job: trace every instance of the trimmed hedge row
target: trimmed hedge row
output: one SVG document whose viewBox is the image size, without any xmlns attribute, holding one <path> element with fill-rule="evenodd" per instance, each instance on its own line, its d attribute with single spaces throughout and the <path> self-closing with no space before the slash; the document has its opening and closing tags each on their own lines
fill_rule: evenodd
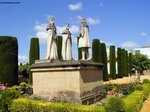
<svg viewBox="0 0 150 112">
<path fill-rule="evenodd" d="M 100 106 L 88 106 L 76 104 L 67 104 L 57 103 L 51 102 L 41 101 L 26 99 L 21 98 L 19 99 L 14 100 L 10 108 L 10 111 L 13 112 L 106 112 L 104 107 Z"/>
<path fill-rule="evenodd" d="M 111 98 L 106 101 L 104 105 L 106 110 L 106 112 L 139 112 L 141 108 L 144 101 L 146 100 L 150 93 L 150 83 L 146 83 L 141 86 L 144 88 L 140 91 L 135 90 L 133 93 L 124 98 Z"/>
</svg>

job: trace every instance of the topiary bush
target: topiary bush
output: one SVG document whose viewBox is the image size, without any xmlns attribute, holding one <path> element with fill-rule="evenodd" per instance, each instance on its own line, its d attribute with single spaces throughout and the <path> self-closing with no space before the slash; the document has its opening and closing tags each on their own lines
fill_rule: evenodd
<svg viewBox="0 0 150 112">
<path fill-rule="evenodd" d="M 58 59 L 60 59 L 61 61 L 62 57 L 61 53 L 62 51 L 62 36 L 57 36 L 57 45 L 58 49 L 57 47 Z"/>
<path fill-rule="evenodd" d="M 109 99 L 104 103 L 104 105 L 106 112 L 125 112 L 125 104 L 121 98 L 114 97 Z"/>
<path fill-rule="evenodd" d="M 10 86 L 14 85 L 18 83 L 18 44 L 17 39 L 16 37 L 8 36 L 0 36 L 0 82 L 6 84 L 6 82 L 8 86 Z"/>
<path fill-rule="evenodd" d="M 116 79 L 117 78 L 116 75 L 116 59 L 115 50 L 115 46 L 110 46 L 110 52 L 109 56 L 110 68 L 110 76 L 112 79 Z"/>
<path fill-rule="evenodd" d="M 107 61 L 107 56 L 106 47 L 105 43 L 100 43 L 101 47 L 101 56 L 102 60 L 101 58 L 103 65 L 104 63 L 103 76 L 103 81 L 108 81 L 108 74 Z"/>
<path fill-rule="evenodd" d="M 101 58 L 102 60 L 101 55 L 101 51 L 100 40 L 98 39 L 94 39 L 92 43 L 92 58 L 93 62 L 97 62 L 101 63 Z"/>
<path fill-rule="evenodd" d="M 142 85 L 140 84 L 136 84 L 138 85 L 135 85 L 134 89 L 137 90 L 142 91 L 143 89 Z"/>
<path fill-rule="evenodd" d="M 5 111 L 9 112 L 9 107 L 11 104 L 13 99 L 19 98 L 19 92 L 11 88 L 6 89 L 5 91 L 1 93 L 0 104 L 0 111 L 1 111 L 4 112 L 2 111 L 7 112 Z"/>
<path fill-rule="evenodd" d="M 34 64 L 35 60 L 39 60 L 40 57 L 39 52 L 40 52 L 39 45 L 39 39 L 37 38 L 31 38 L 30 45 L 29 58 L 29 65 L 32 66 L 30 65 Z M 32 84 L 32 74 L 33 73 L 29 72 L 29 83 Z"/>
<path fill-rule="evenodd" d="M 150 83 L 150 80 L 149 79 L 145 79 L 144 78 L 143 83 Z"/>
<path fill-rule="evenodd" d="M 13 100 L 13 102 L 10 108 L 11 112 L 106 112 L 104 108 L 105 107 L 99 106 L 88 106 L 76 104 L 58 103 L 51 102 L 41 101 L 26 99 L 21 98 L 19 99 Z"/>
</svg>

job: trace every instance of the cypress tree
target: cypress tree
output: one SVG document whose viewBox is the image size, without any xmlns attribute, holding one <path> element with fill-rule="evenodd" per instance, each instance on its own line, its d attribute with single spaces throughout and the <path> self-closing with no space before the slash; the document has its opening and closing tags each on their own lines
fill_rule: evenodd
<svg viewBox="0 0 150 112">
<path fill-rule="evenodd" d="M 0 36 L 0 82 L 5 84 L 6 83 L 9 85 L 7 86 L 12 86 L 17 84 L 18 82 L 18 42 L 16 37 L 8 36 Z"/>
<path fill-rule="evenodd" d="M 128 51 L 126 51 L 126 76 L 130 75 L 129 74 L 129 60 L 128 55 Z"/>
<path fill-rule="evenodd" d="M 103 75 L 103 81 L 108 81 L 108 75 L 107 62 L 107 56 L 106 47 L 105 43 L 101 43 L 101 51 L 102 63 L 104 64 Z"/>
<path fill-rule="evenodd" d="M 125 49 L 122 49 L 122 72 L 123 76 L 126 76 L 126 56 Z"/>
<path fill-rule="evenodd" d="M 132 53 L 129 53 L 129 73 L 131 77 L 132 74 Z"/>
<path fill-rule="evenodd" d="M 117 48 L 117 60 L 118 66 L 117 64 L 118 68 L 118 73 L 117 77 L 120 78 L 122 78 L 122 64 L 121 66 L 122 62 L 121 58 L 122 58 L 121 52 L 121 48 Z"/>
<path fill-rule="evenodd" d="M 39 39 L 37 38 L 31 38 L 30 45 L 29 58 L 29 64 L 30 66 L 35 63 L 35 60 L 39 60 L 40 57 L 39 52 L 40 52 L 39 47 Z M 29 76 L 29 83 L 32 84 L 32 74 L 30 71 Z"/>
<path fill-rule="evenodd" d="M 110 63 L 110 76 L 111 78 L 116 79 L 116 63 L 115 50 L 115 46 L 110 46 L 110 57 L 109 55 Z"/>
<path fill-rule="evenodd" d="M 82 59 L 82 55 L 81 48 L 76 48 L 78 49 L 78 60 Z M 77 47 L 78 47 L 79 41 L 79 37 L 77 37 Z"/>
<path fill-rule="evenodd" d="M 99 62 L 100 64 L 101 60 L 101 46 L 100 48 L 101 44 L 100 46 L 100 40 L 98 39 L 94 39 L 92 43 L 92 58 L 93 62 Z"/>
<path fill-rule="evenodd" d="M 57 46 L 58 59 L 60 59 L 61 61 L 62 57 L 61 53 L 62 51 L 62 36 L 58 36 L 57 39 L 57 44 L 58 48 Z"/>
</svg>

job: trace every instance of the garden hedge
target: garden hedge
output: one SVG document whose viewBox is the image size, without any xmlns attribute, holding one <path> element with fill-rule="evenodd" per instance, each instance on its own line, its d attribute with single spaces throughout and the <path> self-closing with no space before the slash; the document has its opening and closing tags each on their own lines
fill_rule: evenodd
<svg viewBox="0 0 150 112">
<path fill-rule="evenodd" d="M 109 56 L 110 68 L 110 76 L 112 79 L 116 79 L 116 59 L 115 50 L 115 46 L 110 46 L 110 52 Z"/>
<path fill-rule="evenodd" d="M 62 57 L 61 53 L 62 51 L 62 36 L 58 36 L 57 39 L 57 45 L 58 49 L 57 47 L 58 59 L 60 59 L 61 61 Z"/>
<path fill-rule="evenodd" d="M 10 111 L 13 112 L 106 112 L 104 107 L 100 106 L 88 106 L 76 104 L 59 103 L 49 102 L 43 101 L 33 100 L 21 98 L 19 99 L 14 100 L 10 108 Z"/>
<path fill-rule="evenodd" d="M 10 86 L 14 85 L 18 83 L 18 42 L 16 37 L 8 36 L 0 36 L 0 82 L 5 84 L 5 83 L 9 84 L 7 85 Z"/>
<path fill-rule="evenodd" d="M 106 47 L 105 43 L 100 43 L 101 47 L 101 53 L 102 63 L 104 64 L 103 75 L 103 81 L 108 81 L 108 74 L 107 61 L 107 56 Z"/>
<path fill-rule="evenodd" d="M 30 45 L 29 58 L 29 65 L 30 65 L 34 64 L 35 60 L 39 60 L 40 56 L 39 42 L 39 39 L 37 38 L 31 38 Z M 33 73 L 29 72 L 29 83 L 32 84 L 32 74 Z"/>
<path fill-rule="evenodd" d="M 102 58 L 101 57 L 101 49 L 100 40 L 98 39 L 94 39 L 92 42 L 92 58 L 93 62 L 97 62 L 101 63 Z"/>
</svg>

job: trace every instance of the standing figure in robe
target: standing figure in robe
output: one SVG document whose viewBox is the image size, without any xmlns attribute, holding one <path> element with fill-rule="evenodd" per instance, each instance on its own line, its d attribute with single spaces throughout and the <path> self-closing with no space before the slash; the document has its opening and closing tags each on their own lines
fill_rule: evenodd
<svg viewBox="0 0 150 112">
<path fill-rule="evenodd" d="M 72 60 L 72 45 L 71 32 L 69 30 L 70 26 L 71 25 L 67 24 L 65 25 L 65 29 L 62 34 L 62 59 L 65 60 Z"/>
<path fill-rule="evenodd" d="M 78 39 L 78 48 L 81 48 L 82 55 L 82 59 L 80 60 L 89 60 L 90 58 L 89 57 L 89 53 L 88 49 L 90 48 L 90 44 L 89 33 L 89 28 L 87 24 L 85 19 L 81 19 L 80 33 Z"/>
<path fill-rule="evenodd" d="M 57 48 L 57 35 L 56 28 L 54 22 L 54 17 L 50 17 L 49 22 L 49 23 L 46 29 L 48 32 L 47 45 L 47 49 L 46 58 L 44 59 L 51 59 L 49 60 L 58 59 Z"/>
</svg>

